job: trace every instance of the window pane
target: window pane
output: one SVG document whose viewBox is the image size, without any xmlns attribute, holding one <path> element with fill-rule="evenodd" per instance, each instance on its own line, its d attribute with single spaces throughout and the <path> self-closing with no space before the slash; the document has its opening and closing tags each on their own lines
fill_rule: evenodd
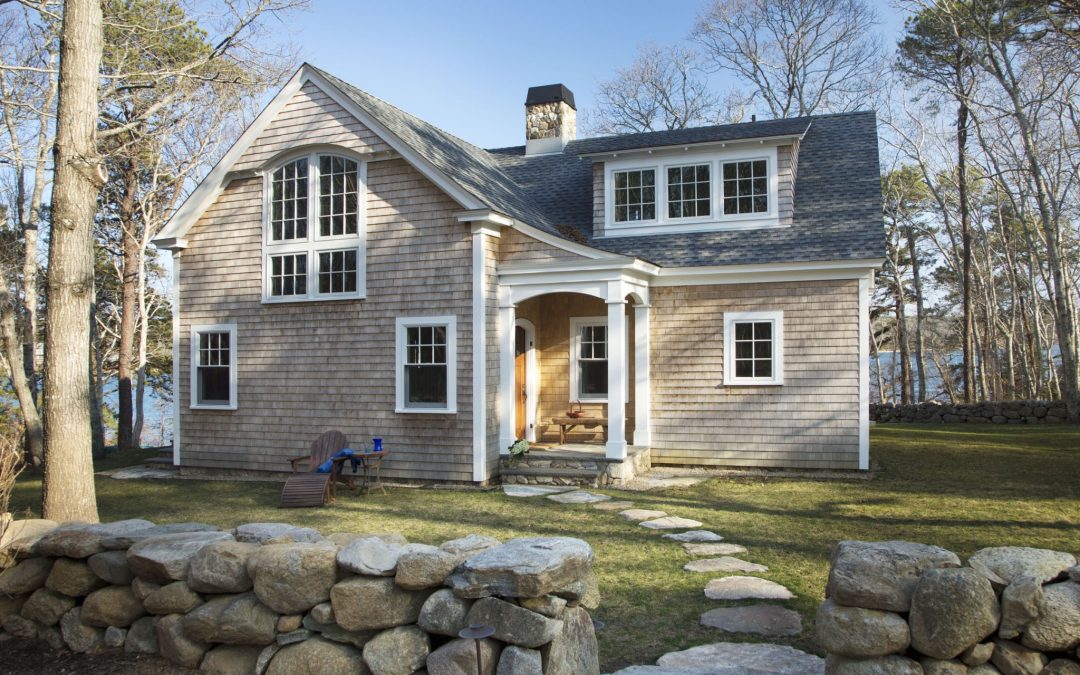
<svg viewBox="0 0 1080 675">
<path fill-rule="evenodd" d="M 760 378 L 767 378 L 772 377 L 772 363 L 771 359 L 756 359 L 754 362 L 754 376 Z"/>
<path fill-rule="evenodd" d="M 746 360 L 737 360 L 735 364 L 735 376 L 738 378 L 749 378 L 753 377 L 753 370 L 752 361 Z"/>
<path fill-rule="evenodd" d="M 772 322 L 757 322 L 753 324 L 754 328 L 754 338 L 758 340 L 766 339 L 765 340 L 771 339 L 772 331 Z"/>
<path fill-rule="evenodd" d="M 600 361 L 579 361 L 579 387 L 581 396 L 602 396 L 608 394 L 608 369 L 606 360 Z"/>
<path fill-rule="evenodd" d="M 734 324 L 735 330 L 735 340 L 751 340 L 753 337 L 753 324 L 749 322 L 737 322 Z"/>
<path fill-rule="evenodd" d="M 271 202 L 270 233 L 271 241 L 282 241 L 307 238 L 306 224 L 307 218 L 307 185 L 308 175 L 306 158 L 302 158 L 279 167 L 271 176 Z"/>
<path fill-rule="evenodd" d="M 735 358 L 739 359 L 752 358 L 754 354 L 753 343 L 751 342 L 735 342 Z"/>
<path fill-rule="evenodd" d="M 229 403 L 230 397 L 229 367 L 218 367 L 200 366 L 197 374 L 198 384 L 198 403 Z"/>
<path fill-rule="evenodd" d="M 446 405 L 447 399 L 447 365 L 405 365 L 405 400 L 407 404 L 412 404 L 416 407 L 441 407 Z"/>
</svg>

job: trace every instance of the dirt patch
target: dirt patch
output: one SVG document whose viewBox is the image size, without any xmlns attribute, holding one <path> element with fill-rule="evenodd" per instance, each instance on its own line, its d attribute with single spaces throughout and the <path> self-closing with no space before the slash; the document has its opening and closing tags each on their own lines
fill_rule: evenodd
<svg viewBox="0 0 1080 675">
<path fill-rule="evenodd" d="M 0 651 L 4 655 L 0 662 L 0 675 L 27 675 L 31 674 L 54 675 L 78 674 L 83 675 L 188 675 L 197 671 L 182 668 L 156 656 L 129 654 L 116 650 L 96 655 L 77 654 L 70 652 L 52 650 L 45 642 L 11 639 L 0 643 Z"/>
</svg>

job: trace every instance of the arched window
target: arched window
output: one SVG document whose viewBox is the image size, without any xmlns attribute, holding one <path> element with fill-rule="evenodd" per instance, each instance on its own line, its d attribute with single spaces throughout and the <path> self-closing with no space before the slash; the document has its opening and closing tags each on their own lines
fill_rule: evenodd
<svg viewBox="0 0 1080 675">
<path fill-rule="evenodd" d="M 364 163 L 342 155 L 316 152 L 284 162 L 269 172 L 267 183 L 267 206 L 264 255 L 264 302 L 283 302 L 365 297 L 364 239 L 363 235 Z"/>
</svg>

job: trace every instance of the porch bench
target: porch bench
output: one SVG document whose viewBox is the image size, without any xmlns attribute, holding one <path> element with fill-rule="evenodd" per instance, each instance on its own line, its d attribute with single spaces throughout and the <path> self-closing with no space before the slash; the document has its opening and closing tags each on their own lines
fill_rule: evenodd
<svg viewBox="0 0 1080 675">
<path fill-rule="evenodd" d="M 603 431 L 603 438 L 606 443 L 608 436 L 608 418 L 604 417 L 583 417 L 577 418 L 565 416 L 551 417 L 551 424 L 559 426 L 560 432 L 560 445 L 566 443 L 566 434 L 576 426 L 581 426 L 587 429 L 601 426 Z"/>
</svg>

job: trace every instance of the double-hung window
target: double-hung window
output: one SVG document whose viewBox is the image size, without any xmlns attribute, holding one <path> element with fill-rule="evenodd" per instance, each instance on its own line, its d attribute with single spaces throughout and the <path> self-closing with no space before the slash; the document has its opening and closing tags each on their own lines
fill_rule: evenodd
<svg viewBox="0 0 1080 675">
<path fill-rule="evenodd" d="M 398 318 L 396 322 L 396 412 L 401 413 L 456 413 L 456 316 L 438 317 Z"/>
<path fill-rule="evenodd" d="M 575 317 L 570 320 L 571 333 L 570 338 L 570 371 L 571 397 L 576 400 L 606 400 L 608 395 L 608 335 L 606 318 L 598 317 Z"/>
<path fill-rule="evenodd" d="M 725 385 L 783 385 L 783 311 L 766 311 L 762 312 L 725 312 L 724 332 L 725 336 L 724 363 Z"/>
<path fill-rule="evenodd" d="M 215 325 L 193 326 L 191 334 L 191 408 L 200 409 L 220 409 L 231 410 L 237 408 L 236 345 L 236 324 L 219 324 Z"/>
<path fill-rule="evenodd" d="M 313 153 L 281 163 L 269 173 L 267 179 L 267 210 L 264 242 L 264 302 L 282 302 L 351 298 L 363 298 L 365 293 L 364 208 L 364 162 L 331 153 Z"/>
</svg>

